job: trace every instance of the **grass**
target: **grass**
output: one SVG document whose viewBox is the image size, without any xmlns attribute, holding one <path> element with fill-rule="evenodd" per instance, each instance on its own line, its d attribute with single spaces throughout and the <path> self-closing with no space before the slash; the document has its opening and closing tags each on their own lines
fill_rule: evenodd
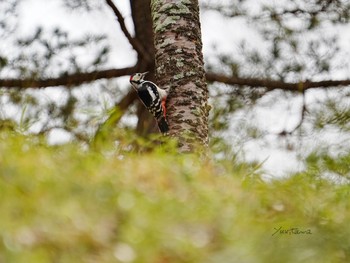
<svg viewBox="0 0 350 263">
<path fill-rule="evenodd" d="M 219 262 L 350 262 L 350 229 L 348 225 L 350 218 L 349 199 L 350 187 L 346 185 L 337 185 L 325 180 L 305 174 L 298 174 L 282 180 L 264 182 L 252 172 L 248 165 L 237 165 L 228 160 L 219 164 L 212 161 L 203 161 L 195 156 L 170 154 L 161 151 L 144 154 L 129 154 L 120 159 L 110 153 L 107 158 L 100 153 L 80 150 L 76 145 L 50 147 L 36 138 L 0 133 L 0 152 L 0 262 L 8 263 L 75 262 L 153 262 L 157 263 L 184 262 L 214 263 Z"/>
</svg>

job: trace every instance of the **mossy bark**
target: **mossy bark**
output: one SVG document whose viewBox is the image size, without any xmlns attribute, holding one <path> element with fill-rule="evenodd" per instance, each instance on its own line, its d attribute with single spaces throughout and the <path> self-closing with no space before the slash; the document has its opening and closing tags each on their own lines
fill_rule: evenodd
<svg viewBox="0 0 350 263">
<path fill-rule="evenodd" d="M 208 116 L 209 112 L 208 99 L 208 91 L 205 76 L 202 48 L 199 14 L 198 0 L 151 0 L 151 9 L 153 22 L 153 26 L 155 49 L 156 71 L 157 82 L 161 88 L 169 88 L 169 96 L 167 102 L 167 108 L 168 120 L 170 127 L 170 136 L 178 138 L 181 151 L 192 151 L 196 145 L 204 146 L 208 146 Z"/>
</svg>

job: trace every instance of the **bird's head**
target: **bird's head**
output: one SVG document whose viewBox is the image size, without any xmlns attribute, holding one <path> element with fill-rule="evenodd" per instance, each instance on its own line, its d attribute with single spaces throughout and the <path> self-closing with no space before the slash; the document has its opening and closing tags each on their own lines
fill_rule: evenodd
<svg viewBox="0 0 350 263">
<path fill-rule="evenodd" d="M 130 76 L 130 82 L 135 88 L 143 81 L 145 76 L 146 76 L 148 72 L 143 72 L 145 73 L 136 73 Z"/>
</svg>

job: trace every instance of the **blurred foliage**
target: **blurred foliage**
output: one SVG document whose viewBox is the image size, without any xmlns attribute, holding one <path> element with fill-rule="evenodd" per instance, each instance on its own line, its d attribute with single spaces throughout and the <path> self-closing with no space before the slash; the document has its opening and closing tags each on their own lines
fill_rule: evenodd
<svg viewBox="0 0 350 263">
<path fill-rule="evenodd" d="M 315 115 L 315 128 L 322 129 L 326 126 L 334 126 L 339 128 L 342 130 L 349 132 L 350 130 L 350 109 L 348 106 L 349 98 L 343 97 L 341 101 L 331 97 L 329 97 L 323 102 L 323 107 L 315 112 L 314 117 Z"/>
<path fill-rule="evenodd" d="M 348 71 L 350 54 L 344 45 L 346 40 L 344 30 L 348 25 L 350 17 L 350 2 L 341 0 L 329 1 L 320 0 L 306 1 L 265 1 L 243 0 L 217 1 L 203 0 L 201 6 L 204 13 L 214 12 L 226 17 L 228 39 L 232 38 L 236 41 L 230 50 L 225 44 L 219 43 L 213 46 L 215 50 L 207 60 L 206 65 L 208 71 L 244 78 L 264 78 L 287 82 L 297 83 L 301 81 L 316 81 L 328 79 L 346 79 L 350 77 Z M 304 102 L 301 106 L 299 102 L 300 94 L 276 91 L 268 91 L 264 88 L 254 89 L 250 87 L 219 85 L 215 83 L 209 86 L 213 110 L 210 123 L 213 136 L 222 137 L 228 129 L 230 138 L 227 143 L 240 147 L 247 140 L 257 138 L 261 139 L 266 135 L 283 134 L 282 138 L 303 141 L 315 136 L 314 132 L 330 126 L 334 129 L 332 134 L 348 131 L 349 109 L 349 88 L 344 87 L 327 91 L 309 91 L 304 94 Z M 274 123 L 273 126 L 266 126 L 273 114 L 262 115 L 268 108 L 276 117 L 283 114 L 286 118 Z M 274 99 L 269 98 L 269 103 L 264 102 L 267 94 Z M 294 123 L 296 118 L 300 120 L 292 128 L 290 122 Z M 246 126 L 240 126 L 249 118 Z M 335 143 L 333 139 L 326 142 L 330 144 Z M 243 27 L 245 32 L 240 36 Z M 304 143 L 296 143 L 299 147 Z M 230 32 L 237 35 L 229 36 Z M 235 134 L 239 131 L 239 137 Z"/>
<path fill-rule="evenodd" d="M 63 76 L 69 74 L 80 72 L 85 72 L 95 70 L 104 65 L 107 61 L 109 53 L 109 45 L 106 40 L 106 36 L 102 35 L 87 35 L 79 39 L 75 40 L 70 37 L 68 33 L 59 28 L 55 28 L 47 33 L 40 26 L 33 34 L 26 37 L 17 38 L 15 45 L 20 52 L 9 61 L 11 66 L 8 70 L 15 71 L 12 73 L 23 78 L 46 78 L 56 76 Z M 81 54 L 81 49 L 90 53 L 88 62 L 85 55 L 82 62 Z"/>
<path fill-rule="evenodd" d="M 344 181 L 348 183 L 350 178 L 350 155 L 348 154 L 342 155 L 332 156 L 325 152 L 315 152 L 310 154 L 306 160 L 307 166 L 308 168 L 306 172 L 309 176 L 316 178 L 320 175 L 331 178 L 336 181 L 344 182 Z"/>
<path fill-rule="evenodd" d="M 18 11 L 21 1 L 15 0 L 0 4 L 0 25 L 4 15 L 12 15 L 16 18 L 4 20 L 2 33 L 7 35 L 6 44 L 11 46 L 11 53 L 0 47 L 0 75 L 4 78 L 17 78 L 40 79 L 60 77 L 81 72 L 89 72 L 103 68 L 108 61 L 110 49 L 109 42 L 106 36 L 101 34 L 82 34 L 78 37 L 73 37 L 65 30 L 59 27 L 53 28 L 38 26 L 35 31 L 24 35 L 18 35 L 13 27 L 22 18 L 17 16 Z M 0 118 L 5 122 L 12 119 L 17 123 L 16 129 L 26 133 L 33 133 L 49 135 L 53 130 L 63 130 L 79 141 L 88 142 L 98 125 L 97 121 L 106 118 L 107 108 L 111 108 L 119 100 L 121 92 L 111 81 L 101 81 L 90 85 L 94 90 L 79 87 L 75 88 L 71 87 L 67 89 L 60 87 L 43 90 L 19 89 L 1 89 L 0 108 Z M 72 12 L 77 10 L 78 5 L 87 12 L 98 5 L 91 5 L 90 1 L 66 1 L 61 4 Z"/>
<path fill-rule="evenodd" d="M 63 0 L 63 2 L 65 6 L 68 10 L 73 10 L 90 11 L 96 9 L 100 9 L 102 5 L 101 2 L 97 1 L 87 0 Z"/>
<path fill-rule="evenodd" d="M 1 15 L 0 18 L 0 38 L 4 38 L 10 35 L 9 34 L 13 33 L 17 25 L 17 19 L 18 17 L 17 8 L 21 1 L 22 0 L 9 0 L 5 1 L 1 1 L 0 4 Z"/>
<path fill-rule="evenodd" d="M 282 179 L 264 182 L 256 171 L 227 159 L 216 162 L 190 155 L 178 155 L 171 146 L 145 154 L 128 153 L 117 147 L 115 152 L 109 154 L 83 150 L 77 145 L 48 146 L 40 137 L 19 136 L 12 132 L 2 132 L 0 147 L 2 154 L 0 158 L 0 262 L 12 263 L 69 262 L 225 262 L 348 262 L 350 257 L 350 235 L 348 224 L 350 218 L 349 199 L 350 189 L 348 184 L 337 184 L 317 175 L 318 156 L 309 157 L 316 177 L 310 177 L 307 172 Z M 348 158 L 333 160 L 345 166 L 349 162 Z"/>
<path fill-rule="evenodd" d="M 248 40 L 243 37 L 238 46 L 233 46 L 232 51 L 228 52 L 217 51 L 216 59 L 207 61 L 207 67 L 220 72 L 223 68 L 227 72 L 232 71 L 232 75 L 262 77 L 297 82 L 305 79 L 309 76 L 316 76 L 329 77 L 331 72 L 338 66 L 334 62 L 339 56 L 344 55 L 344 51 L 340 50 L 339 41 L 339 34 L 337 30 L 330 30 L 332 26 L 337 27 L 346 26 L 350 18 L 350 4 L 346 1 L 296 1 L 298 0 L 273 2 L 260 1 L 256 2 L 248 0 L 216 1 L 207 0 L 202 3 L 203 11 L 216 11 L 227 17 L 233 26 L 235 21 L 241 21 L 237 26 L 242 25 L 256 35 Z M 342 68 L 347 68 L 343 63 Z M 259 45 L 255 45 L 258 41 Z"/>
</svg>

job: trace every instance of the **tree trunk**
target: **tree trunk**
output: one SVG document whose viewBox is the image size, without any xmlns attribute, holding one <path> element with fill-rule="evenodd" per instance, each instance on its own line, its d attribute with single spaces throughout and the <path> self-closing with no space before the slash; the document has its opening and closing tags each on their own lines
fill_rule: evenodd
<svg viewBox="0 0 350 263">
<path fill-rule="evenodd" d="M 131 9 L 135 32 L 135 38 L 141 43 L 143 47 L 148 53 L 149 61 L 146 60 L 145 57 L 140 54 L 138 56 L 138 64 L 139 66 L 138 71 L 141 72 L 149 71 L 147 78 L 148 80 L 155 81 L 154 70 L 154 46 L 153 37 L 152 22 L 150 6 L 150 0 L 130 0 Z M 147 110 L 143 104 L 138 100 L 137 107 L 137 113 L 138 121 L 136 129 L 137 134 L 142 136 L 146 136 L 151 133 L 158 132 L 157 124 L 153 117 Z"/>
<path fill-rule="evenodd" d="M 204 146 L 208 146 L 208 116 L 209 112 L 208 97 L 208 91 L 205 77 L 200 26 L 198 0 L 151 0 L 151 8 L 153 23 L 155 50 L 156 70 L 157 82 L 161 88 L 170 88 L 169 96 L 167 102 L 167 113 L 171 136 L 178 138 L 180 146 L 180 150 L 184 152 L 193 150 L 196 145 Z"/>
</svg>

